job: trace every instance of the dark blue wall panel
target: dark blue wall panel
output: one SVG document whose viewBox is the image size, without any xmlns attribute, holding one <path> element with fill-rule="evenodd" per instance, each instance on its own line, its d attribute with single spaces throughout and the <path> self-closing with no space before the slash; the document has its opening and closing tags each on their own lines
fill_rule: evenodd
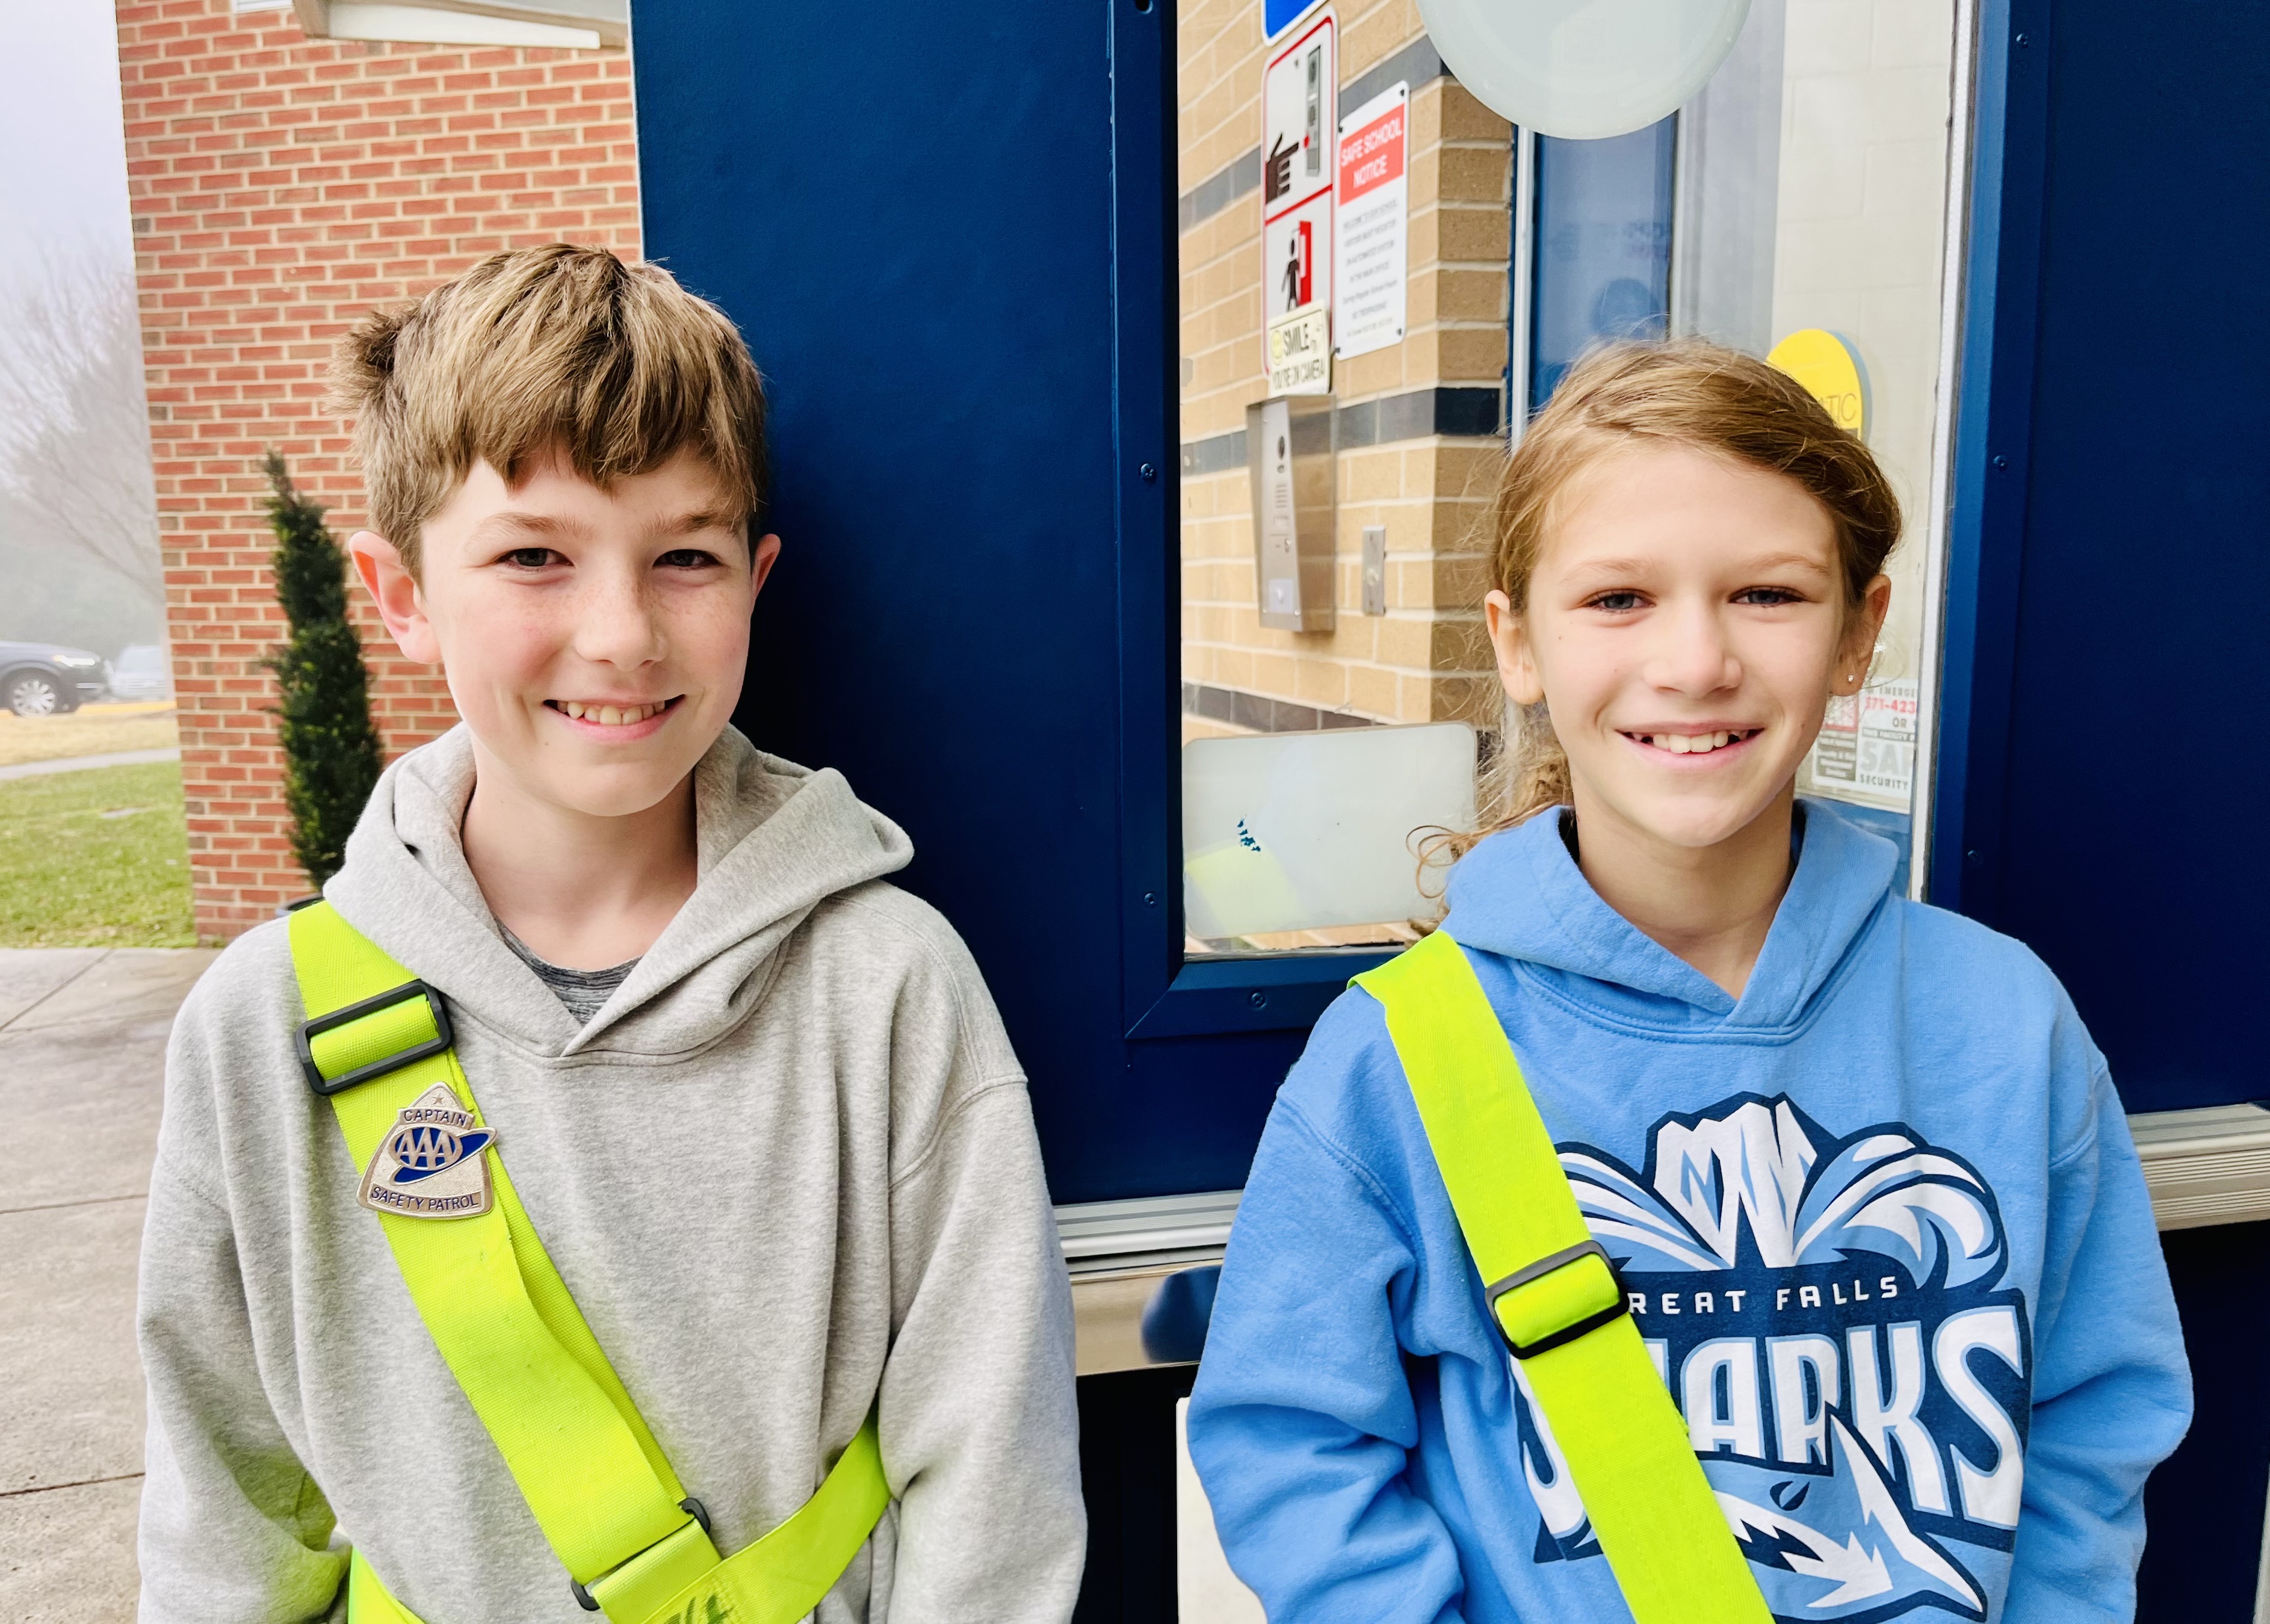
<svg viewBox="0 0 2270 1624">
<path fill-rule="evenodd" d="M 2270 1483 L 2270 1407 L 2262 1395 L 2264 1347 L 2270 1345 L 2270 1297 L 2253 1284 L 2270 1277 L 2270 1223 L 2176 1231 L 2162 1241 L 2181 1309 L 2196 1389 L 2197 1408 L 2192 1431 L 2174 1456 L 2152 1476 L 2146 1493 L 2148 1544 L 2139 1581 L 2138 1624 L 2239 1624 L 2254 1618 L 2258 1553 L 2264 1525 L 2266 1481 Z"/>
<path fill-rule="evenodd" d="M 945 910 L 976 953 L 1027 1069 L 1057 1198 L 1076 1200 L 1240 1185 L 1269 1101 L 1331 980 L 1287 990 L 1203 986 L 1162 1003 L 1178 968 L 1174 367 L 1169 7 L 1136 0 L 998 8 L 689 4 L 639 8 L 634 56 L 647 250 L 739 323 L 769 381 L 781 563 L 759 606 L 749 689 L 736 719 L 763 748 L 844 772 L 859 794 L 907 827 L 918 854 L 904 882 Z M 1126 1041 L 1153 1006 L 1159 1041 Z"/>
<path fill-rule="evenodd" d="M 2270 752 L 2241 740 L 2270 648 L 2270 466 L 2254 402 L 2270 379 L 2270 305 L 2247 290 L 2270 247 L 2270 8 L 2178 0 L 2141 10 L 2113 0 L 2060 1 L 2053 41 L 2051 116 L 2029 513 L 2011 721 L 2007 848 L 1997 911 L 2056 966 L 2088 1017 L 2132 1109 L 2170 1109 L 2270 1094 L 2253 1023 L 2232 1018 L 2259 997 L 2266 961 L 2259 919 L 2270 901 Z"/>
<path fill-rule="evenodd" d="M 1940 789 L 1932 827 L 1932 894 L 2029 942 L 2070 988 L 2132 1111 L 2176 1109 L 2270 1095 L 2250 1022 L 2266 960 L 2255 921 L 2270 903 L 2270 848 L 2258 830 L 2270 795 L 2270 757 L 2236 743 L 2234 726 L 2270 639 L 2270 486 L 2251 405 L 2270 373 L 2270 309 L 2242 287 L 2270 242 L 2270 174 L 2258 159 L 2270 127 L 2270 10 L 2182 1 L 2141 8 L 2111 0 L 1988 0 L 1981 12 L 1978 133 L 1948 590 Z M 2165 1237 L 2200 1399 L 2192 1435 L 2150 1481 L 2140 1620 L 2245 1619 L 2253 1607 L 2270 1434 L 2259 1376 L 2270 1225 Z"/>
<path fill-rule="evenodd" d="M 2254 402 L 2270 376 L 2270 306 L 2250 289 L 2270 241 L 2270 8 L 2179 0 L 2145 9 L 2111 0 L 2055 0 L 2009 54 L 2023 73 L 2043 73 L 2040 141 L 2037 279 L 2013 298 L 2007 279 L 2028 271 L 2004 248 L 2003 337 L 2033 351 L 2029 399 L 1995 405 L 2021 421 L 2023 437 L 1990 435 L 1984 479 L 2024 486 L 1984 546 L 2007 584 L 2002 619 L 1988 627 L 2007 696 L 1982 682 L 1975 711 L 2003 710 L 1971 748 L 1962 906 L 2034 945 L 2066 981 L 2107 1056 L 2131 1110 L 2170 1109 L 2270 1094 L 2258 1038 L 2245 1020 L 2266 964 L 2257 920 L 2270 903 L 2269 753 L 2245 743 L 2244 721 L 2270 648 L 2270 471 Z"/>
</svg>

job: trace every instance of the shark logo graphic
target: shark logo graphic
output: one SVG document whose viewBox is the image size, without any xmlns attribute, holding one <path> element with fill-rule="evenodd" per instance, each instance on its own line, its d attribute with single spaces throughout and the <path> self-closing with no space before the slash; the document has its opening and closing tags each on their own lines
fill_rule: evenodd
<svg viewBox="0 0 2270 1624">
<path fill-rule="evenodd" d="M 2000 1286 L 2008 1254 L 1994 1194 L 1972 1167 L 1896 1123 L 1834 1135 L 1783 1097 L 1742 1096 L 1656 1124 L 1641 1172 L 1593 1146 L 1562 1145 L 1560 1158 L 1588 1223 L 1623 1275 L 1633 1317 L 1679 1407 L 1720 1504 L 1777 1618 L 1872 1624 L 1922 1609 L 1980 1620 L 2007 1570 L 2021 1494 L 2031 1372 L 2030 1326 L 2021 1292 Z M 1600 1553 L 1559 1450 L 1515 1362 L 1524 1469 L 1541 1516 L 1535 1555 L 1539 1562 L 1591 1559 Z"/>
<path fill-rule="evenodd" d="M 1984 1618 L 1985 1601 L 1976 1583 L 1947 1552 L 1911 1527 L 1890 1487 L 1843 1423 L 1831 1418 L 1835 1471 L 1827 1478 L 1804 1479 L 1753 1469 L 1719 1467 L 1710 1473 L 1721 1506 L 1754 1568 L 1769 1570 L 1761 1582 L 1779 1614 L 1804 1618 L 1875 1618 L 1928 1603 L 1970 1618 Z M 1725 1485 L 1747 1481 L 1763 1492 L 1753 1500 Z"/>
</svg>

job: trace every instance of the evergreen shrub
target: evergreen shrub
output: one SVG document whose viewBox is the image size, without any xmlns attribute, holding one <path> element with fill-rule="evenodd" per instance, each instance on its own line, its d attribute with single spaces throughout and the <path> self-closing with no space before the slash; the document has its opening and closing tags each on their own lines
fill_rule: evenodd
<svg viewBox="0 0 2270 1624">
<path fill-rule="evenodd" d="M 279 740 L 286 757 L 286 797 L 292 818 L 293 851 L 312 882 L 319 888 L 343 865 L 345 844 L 382 769 L 381 745 L 368 703 L 367 678 L 358 634 L 348 619 L 346 557 L 323 520 L 325 509 L 296 492 L 281 454 L 271 449 L 262 463 L 272 492 L 266 507 L 278 543 L 271 556 L 277 594 L 290 625 L 291 641 L 263 663 L 280 684 Z"/>
</svg>

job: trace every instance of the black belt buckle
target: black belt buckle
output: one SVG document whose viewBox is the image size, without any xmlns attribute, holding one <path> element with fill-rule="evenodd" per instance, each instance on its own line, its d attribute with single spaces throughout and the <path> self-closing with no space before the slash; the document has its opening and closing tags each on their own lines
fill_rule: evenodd
<svg viewBox="0 0 2270 1624">
<path fill-rule="evenodd" d="M 1613 1259 L 1598 1240 L 1591 1240 L 1541 1259 L 1486 1287 L 1486 1305 L 1492 1323 L 1515 1359 L 1524 1361 L 1575 1340 L 1629 1313 L 1628 1300 Z M 1598 1257 L 1606 1268 L 1615 1291 L 1614 1303 L 1530 1342 L 1517 1342 L 1498 1315 L 1496 1306 L 1501 1297 L 1589 1257 Z"/>
<path fill-rule="evenodd" d="M 314 1094 L 330 1097 L 411 1064 L 446 1051 L 454 1047 L 454 1033 L 441 997 L 423 981 L 414 979 L 400 986 L 307 1021 L 299 1029 L 295 1044 L 302 1072 Z M 436 1037 L 363 1064 L 337 1078 L 326 1079 L 312 1051 L 314 1038 L 390 1007 L 423 997 L 432 1014 Z"/>
</svg>

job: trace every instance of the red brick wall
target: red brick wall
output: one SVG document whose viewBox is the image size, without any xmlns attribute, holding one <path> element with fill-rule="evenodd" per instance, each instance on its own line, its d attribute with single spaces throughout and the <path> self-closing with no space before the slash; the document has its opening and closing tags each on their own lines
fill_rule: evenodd
<svg viewBox="0 0 2270 1624">
<path fill-rule="evenodd" d="M 339 425 L 323 412 L 324 373 L 333 340 L 360 311 L 420 293 L 499 248 L 565 239 L 635 255 L 639 243 L 629 61 L 625 52 L 387 46 L 306 40 L 290 11 L 232 15 L 228 0 L 127 0 L 117 7 L 127 147 L 172 658 L 178 696 L 198 932 L 230 938 L 309 888 L 291 855 L 272 719 L 273 682 L 258 663 L 285 634 L 271 585 L 258 460 L 269 446 L 282 449 L 302 488 L 326 504 L 342 537 L 360 523 L 361 497 Z M 454 713 L 439 675 L 400 660 L 357 590 L 375 708 L 390 756 L 447 728 Z"/>
</svg>

